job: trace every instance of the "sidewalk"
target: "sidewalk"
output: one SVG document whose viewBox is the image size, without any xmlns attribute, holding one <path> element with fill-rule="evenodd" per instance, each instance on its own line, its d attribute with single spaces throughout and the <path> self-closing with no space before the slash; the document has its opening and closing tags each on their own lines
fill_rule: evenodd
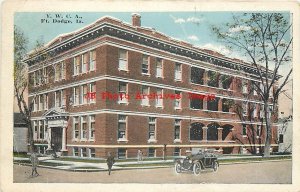
<svg viewBox="0 0 300 192">
<path fill-rule="evenodd" d="M 39 167 L 64 170 L 69 171 L 81 171 L 86 172 L 103 171 L 107 171 L 107 164 L 105 163 L 78 162 L 72 161 L 65 161 L 57 159 L 53 159 L 52 157 L 39 157 L 40 163 Z M 113 167 L 112 170 L 133 169 L 142 169 L 161 168 L 172 167 L 174 160 L 153 160 L 149 161 L 145 160 L 140 162 L 134 161 L 116 162 Z M 261 161 L 244 161 L 250 159 L 261 159 L 261 156 L 222 156 L 217 159 L 225 162 L 220 162 L 221 165 L 241 163 L 248 163 L 263 162 Z M 27 158 L 14 157 L 14 161 L 27 161 L 24 163 L 19 163 L 25 165 L 30 165 L 29 159 Z M 292 157 L 289 155 L 277 155 L 272 157 Z M 264 160 L 267 161 L 283 161 L 276 158 L 276 160 Z M 236 161 L 231 163 L 230 160 Z M 227 159 L 230 162 L 226 162 Z M 17 163 L 19 162 L 14 162 Z"/>
</svg>

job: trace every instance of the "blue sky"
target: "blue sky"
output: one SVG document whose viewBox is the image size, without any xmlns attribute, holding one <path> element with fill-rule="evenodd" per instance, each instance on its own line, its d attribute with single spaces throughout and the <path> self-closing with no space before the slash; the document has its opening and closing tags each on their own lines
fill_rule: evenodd
<svg viewBox="0 0 300 192">
<path fill-rule="evenodd" d="M 141 16 L 141 25 L 145 27 L 155 28 L 156 30 L 174 38 L 189 42 L 196 46 L 217 51 L 229 57 L 247 60 L 247 58 L 243 56 L 238 52 L 233 52 L 227 49 L 224 45 L 220 43 L 212 33 L 210 29 L 212 25 L 221 25 L 232 20 L 232 14 L 238 14 L 238 12 L 198 12 L 138 12 Z M 64 33 L 68 33 L 76 30 L 94 22 L 98 19 L 104 16 L 110 16 L 131 24 L 131 12 L 70 12 L 66 13 L 60 12 L 21 12 L 15 14 L 15 24 L 23 30 L 28 39 L 28 51 L 33 50 L 36 40 L 41 39 L 46 43 L 50 41 L 59 35 Z M 53 16 L 60 13 L 65 16 L 69 13 L 72 18 L 73 23 L 42 23 L 41 20 L 47 18 L 47 14 L 51 14 Z M 80 20 L 84 23 L 76 23 L 74 17 L 77 15 L 83 18 Z"/>
<path fill-rule="evenodd" d="M 140 12 L 142 24 L 142 26 L 154 28 L 158 31 L 177 39 L 190 42 L 195 45 L 226 52 L 223 46 L 217 42 L 216 38 L 211 34 L 210 27 L 212 24 L 217 25 L 227 21 L 231 19 L 231 12 Z M 131 12 L 100 12 L 102 13 L 94 12 L 76 12 L 69 13 L 73 16 L 78 15 L 82 17 L 83 23 L 62 24 L 60 23 L 41 23 L 41 19 L 46 18 L 47 13 L 43 12 L 44 13 L 15 13 L 15 24 L 23 30 L 28 39 L 28 50 L 34 49 L 35 41 L 42 38 L 47 43 L 60 34 L 74 31 L 87 25 L 106 15 L 114 17 L 128 23 L 131 23 Z"/>
</svg>

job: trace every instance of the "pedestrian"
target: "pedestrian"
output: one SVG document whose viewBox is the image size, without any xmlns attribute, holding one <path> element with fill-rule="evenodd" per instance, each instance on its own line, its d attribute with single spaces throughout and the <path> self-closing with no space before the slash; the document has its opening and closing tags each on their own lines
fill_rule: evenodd
<svg viewBox="0 0 300 192">
<path fill-rule="evenodd" d="M 108 156 L 106 161 L 107 163 L 109 174 L 110 175 L 112 167 L 115 162 L 114 157 L 110 154 L 112 153 L 108 152 Z"/>
<path fill-rule="evenodd" d="M 37 153 L 35 151 L 35 150 L 31 153 L 30 160 L 32 164 L 32 172 L 31 176 L 33 177 L 34 172 L 35 174 L 35 176 L 39 176 L 38 172 L 37 171 L 37 167 L 39 163 L 38 156 L 37 158 Z"/>
<path fill-rule="evenodd" d="M 143 159 L 143 155 L 141 150 L 138 150 L 138 152 L 137 157 L 138 161 L 142 161 Z"/>
</svg>

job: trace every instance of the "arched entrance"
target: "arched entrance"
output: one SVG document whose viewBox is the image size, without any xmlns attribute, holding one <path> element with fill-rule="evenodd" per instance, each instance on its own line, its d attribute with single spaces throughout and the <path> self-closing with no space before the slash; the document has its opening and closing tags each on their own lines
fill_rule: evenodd
<svg viewBox="0 0 300 192">
<path fill-rule="evenodd" d="M 207 126 L 208 127 L 207 132 L 207 140 L 218 140 L 218 129 L 216 128 L 220 127 L 218 123 L 212 123 Z"/>
<path fill-rule="evenodd" d="M 195 140 L 199 141 L 203 139 L 203 131 L 202 127 L 205 125 L 201 123 L 196 122 L 198 123 L 192 123 L 190 127 L 190 140 Z"/>
</svg>

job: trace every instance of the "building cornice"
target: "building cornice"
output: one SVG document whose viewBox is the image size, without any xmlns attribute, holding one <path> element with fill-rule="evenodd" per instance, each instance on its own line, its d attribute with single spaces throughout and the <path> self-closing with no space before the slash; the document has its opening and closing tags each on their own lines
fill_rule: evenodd
<svg viewBox="0 0 300 192">
<path fill-rule="evenodd" d="M 171 41 L 167 41 L 141 32 L 126 28 L 109 22 L 104 20 L 101 24 L 88 28 L 73 36 L 67 39 L 46 48 L 24 60 L 29 66 L 33 65 L 37 62 L 42 61 L 48 58 L 56 55 L 66 51 L 86 42 L 104 35 L 107 35 L 124 39 L 140 44 L 149 46 L 175 54 L 188 57 L 195 60 L 203 61 L 214 64 L 216 66 L 242 71 L 251 74 L 258 74 L 254 67 L 244 63 L 240 62 L 236 62 L 225 57 L 223 58 L 203 52 L 201 49 L 192 46 L 187 48 L 186 43 L 183 45 L 178 40 L 177 44 Z"/>
</svg>

